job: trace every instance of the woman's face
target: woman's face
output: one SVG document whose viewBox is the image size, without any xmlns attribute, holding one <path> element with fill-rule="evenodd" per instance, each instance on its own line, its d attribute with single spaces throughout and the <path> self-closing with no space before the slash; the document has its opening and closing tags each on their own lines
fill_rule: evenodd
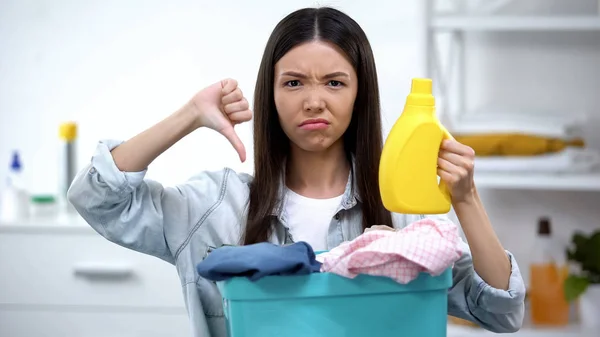
<svg viewBox="0 0 600 337">
<path fill-rule="evenodd" d="M 291 141 L 292 145 L 311 152 L 326 150 L 333 144 L 339 141 L 350 123 L 357 91 L 357 74 L 350 63 L 339 49 L 333 45 L 323 41 L 314 41 L 294 47 L 275 64 L 274 91 L 274 97 L 280 123 L 285 133 Z"/>
</svg>

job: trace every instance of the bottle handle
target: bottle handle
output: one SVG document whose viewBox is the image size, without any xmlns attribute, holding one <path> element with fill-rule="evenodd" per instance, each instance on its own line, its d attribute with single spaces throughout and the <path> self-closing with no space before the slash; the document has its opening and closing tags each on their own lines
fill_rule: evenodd
<svg viewBox="0 0 600 337">
<path fill-rule="evenodd" d="M 440 179 L 439 188 L 442 193 L 445 197 L 447 201 L 451 203 L 451 195 L 450 190 L 446 183 L 444 182 Z M 450 134 L 450 133 L 442 124 L 438 122 L 439 126 L 443 133 L 443 137 L 442 140 L 453 139 L 455 138 Z"/>
</svg>

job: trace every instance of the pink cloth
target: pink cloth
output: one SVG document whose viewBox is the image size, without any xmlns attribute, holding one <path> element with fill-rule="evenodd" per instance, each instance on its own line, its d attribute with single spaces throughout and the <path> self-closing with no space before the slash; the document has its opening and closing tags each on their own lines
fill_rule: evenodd
<svg viewBox="0 0 600 337">
<path fill-rule="evenodd" d="M 456 225 L 451 222 L 441 222 L 430 219 L 424 219 L 413 223 L 398 231 L 375 230 L 364 233 L 352 241 L 346 242 L 326 253 L 320 254 L 320 259 L 323 263 L 320 271 L 335 273 L 352 279 L 359 274 L 365 274 L 389 277 L 400 283 L 405 284 L 416 278 L 420 272 L 426 272 L 434 276 L 439 275 L 461 257 L 462 252 L 459 246 L 460 239 Z"/>
</svg>

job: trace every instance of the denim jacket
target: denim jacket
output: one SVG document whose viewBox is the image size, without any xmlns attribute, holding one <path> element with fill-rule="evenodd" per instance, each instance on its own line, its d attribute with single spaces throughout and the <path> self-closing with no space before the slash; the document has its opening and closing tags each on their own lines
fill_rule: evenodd
<svg viewBox="0 0 600 337">
<path fill-rule="evenodd" d="M 245 221 L 251 175 L 238 174 L 230 169 L 203 172 L 183 184 L 172 187 L 166 187 L 154 181 L 144 178 L 146 172 L 121 172 L 113 161 L 110 151 L 122 142 L 107 140 L 99 143 L 90 163 L 76 176 L 68 192 L 68 200 L 93 229 L 110 241 L 133 250 L 157 257 L 175 266 L 181 281 L 182 290 L 191 324 L 192 335 L 196 337 L 227 337 L 220 293 L 213 282 L 200 278 L 195 267 L 212 250 L 225 244 L 234 245 L 239 244 Z M 448 293 L 448 314 L 472 321 L 489 330 L 496 332 L 514 332 L 520 328 L 523 320 L 525 288 L 517 263 L 511 253 L 507 252 L 512 267 L 508 291 L 496 289 L 486 283 L 474 270 L 468 245 L 461 240 L 463 255 L 453 266 L 453 284 Z M 360 198 L 356 193 L 350 176 L 342 201 L 329 226 L 327 243 L 330 250 L 344 241 L 351 240 L 362 234 Z M 287 216 L 285 212 L 285 198 L 282 193 L 281 203 L 273 212 L 274 229 L 269 241 L 276 244 L 288 244 L 294 240 L 287 228 Z M 394 214 L 393 221 L 395 227 L 400 228 L 420 219 L 422 215 Z M 445 215 L 431 215 L 441 221 L 449 221 Z"/>
</svg>

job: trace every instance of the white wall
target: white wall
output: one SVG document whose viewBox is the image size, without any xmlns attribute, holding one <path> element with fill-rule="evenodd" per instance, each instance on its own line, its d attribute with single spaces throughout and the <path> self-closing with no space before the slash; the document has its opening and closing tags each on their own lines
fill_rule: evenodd
<svg viewBox="0 0 600 337">
<path fill-rule="evenodd" d="M 232 1 L 226 2 L 181 0 L 173 2 L 159 0 L 141 1 L 24 1 L 11 0 L 0 3 L 0 33 L 2 72 L 0 78 L 0 177 L 6 173 L 11 150 L 16 148 L 22 152 L 28 182 L 33 192 L 54 192 L 56 188 L 59 143 L 57 135 L 58 123 L 72 119 L 80 123 L 79 166 L 87 164 L 97 141 L 102 138 L 127 139 L 163 118 L 182 105 L 198 90 L 225 77 L 236 77 L 247 97 L 252 98 L 255 79 L 263 50 L 269 35 L 276 23 L 288 13 L 301 7 L 316 5 L 316 1 Z M 346 11 L 362 25 L 370 38 L 376 55 L 382 90 L 384 113 L 389 124 L 394 121 L 408 92 L 411 77 L 423 76 L 422 17 L 417 1 L 412 0 L 400 6 L 388 1 L 375 1 L 368 7 L 357 1 L 319 1 L 319 5 L 331 4 Z M 166 184 L 178 183 L 200 170 L 229 166 L 252 173 L 252 160 L 242 165 L 226 140 L 210 130 L 202 130 L 183 140 L 157 160 L 147 175 Z M 238 131 L 248 150 L 248 157 L 252 158 L 251 127 L 249 123 L 239 127 Z"/>
<path fill-rule="evenodd" d="M 192 0 L 166 1 L 157 0 L 135 1 L 4 0 L 0 4 L 0 178 L 5 175 L 11 150 L 17 147 L 22 153 L 29 185 L 33 192 L 55 192 L 58 162 L 57 126 L 62 121 L 73 119 L 80 124 L 78 162 L 81 167 L 88 161 L 97 141 L 102 138 L 127 139 L 177 109 L 196 91 L 224 77 L 236 77 L 247 96 L 251 98 L 258 66 L 264 45 L 276 22 L 289 12 L 303 6 L 334 4 L 355 18 L 367 32 L 375 51 L 387 130 L 400 113 L 412 77 L 422 76 L 425 69 L 423 0 L 385 1 L 233 1 L 225 2 Z M 543 109 L 558 109 L 565 112 L 582 111 L 600 117 L 600 33 L 514 33 L 469 35 L 468 44 L 473 51 L 468 54 L 470 83 L 469 104 L 474 107 L 485 105 Z M 482 191 L 490 216 L 504 244 L 517 254 L 526 275 L 528 246 L 535 233 L 535 220 L 542 215 L 552 215 L 558 235 L 565 241 L 573 228 L 600 227 L 600 193 L 548 193 L 516 191 Z M 210 131 L 203 130 L 188 137 L 159 158 L 152 166 L 148 176 L 167 184 L 178 183 L 200 170 L 229 166 L 247 172 L 252 172 L 252 160 L 242 166 L 227 141 Z M 596 0 L 569 1 L 569 6 L 549 6 L 550 0 L 519 1 L 519 10 L 552 12 L 556 8 L 574 13 L 595 10 Z M 250 125 L 242 125 L 238 131 L 252 157 Z M 591 136 L 596 136 L 599 124 L 590 124 Z"/>
</svg>

